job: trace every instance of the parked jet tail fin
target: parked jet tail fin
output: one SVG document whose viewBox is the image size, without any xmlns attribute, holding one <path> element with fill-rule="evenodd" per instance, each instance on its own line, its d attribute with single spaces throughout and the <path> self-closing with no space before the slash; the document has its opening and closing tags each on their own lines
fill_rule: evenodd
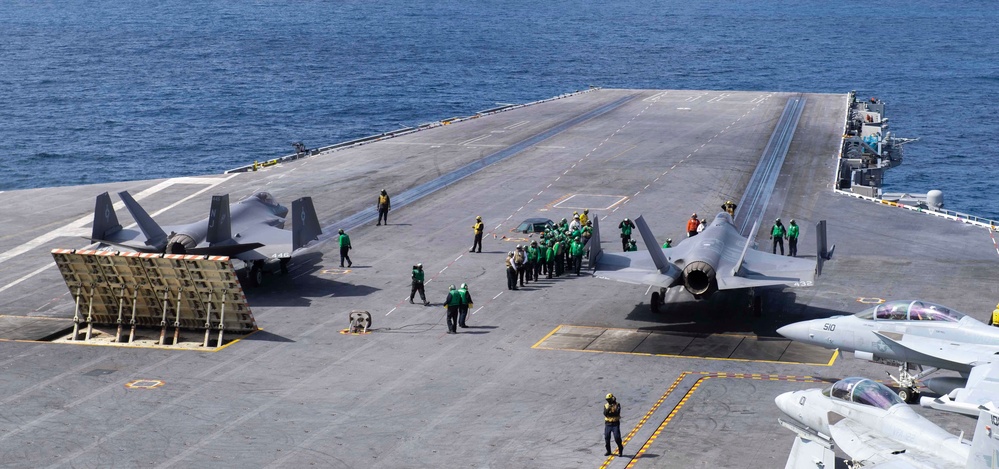
<svg viewBox="0 0 999 469">
<path fill-rule="evenodd" d="M 738 276 L 745 260 L 747 253 L 755 239 L 757 231 L 759 227 L 759 221 L 756 221 L 753 226 L 751 231 L 746 239 L 746 242 L 739 258 L 732 270 L 732 276 Z"/>
<path fill-rule="evenodd" d="M 231 240 L 232 239 L 230 213 L 229 198 L 228 194 L 213 196 L 208 221 L 206 240 L 210 245 Z"/>
<path fill-rule="evenodd" d="M 118 193 L 119 196 L 125 204 L 126 208 L 138 225 L 146 239 L 145 244 L 152 247 L 165 248 L 167 240 L 167 235 L 162 229 L 134 199 L 126 190 Z"/>
<path fill-rule="evenodd" d="M 597 263 L 602 252 L 600 241 L 599 224 L 599 216 L 595 215 L 592 219 L 593 225 L 591 236 L 587 244 L 589 250 L 588 261 L 588 266 L 591 268 L 596 269 Z"/>
<path fill-rule="evenodd" d="M 115 233 L 119 232 L 122 228 L 118 220 L 110 198 L 109 193 L 105 192 L 97 196 L 94 214 L 93 227 L 91 237 L 92 240 L 104 239 Z"/>
<path fill-rule="evenodd" d="M 642 238 L 642 239 L 652 257 L 654 263 L 657 269 L 662 272 L 669 267 L 669 263 L 662 249 L 642 216 L 640 216 L 634 220 Z"/>
<path fill-rule="evenodd" d="M 322 232 L 314 206 L 311 197 L 303 197 L 292 202 L 292 213 L 293 251 L 305 246 L 312 241 L 317 239 Z"/>
<path fill-rule="evenodd" d="M 972 446 L 966 468 L 991 468 L 999 465 L 999 439 L 996 438 L 996 434 L 999 430 L 999 410 L 990 405 L 989 407 L 981 406 L 979 415 L 972 441 Z"/>
</svg>

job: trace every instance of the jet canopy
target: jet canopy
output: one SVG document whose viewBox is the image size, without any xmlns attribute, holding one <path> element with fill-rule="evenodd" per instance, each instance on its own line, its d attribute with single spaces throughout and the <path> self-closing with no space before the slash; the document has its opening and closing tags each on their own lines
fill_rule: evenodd
<svg viewBox="0 0 999 469">
<path fill-rule="evenodd" d="M 824 395 L 842 400 L 875 407 L 886 410 L 897 404 L 905 404 L 896 393 L 886 386 L 869 379 L 857 377 L 850 377 L 836 382 L 829 388 L 823 391 Z"/>
<path fill-rule="evenodd" d="M 958 322 L 965 314 L 940 305 L 921 301 L 895 300 L 864 310 L 854 315 L 859 318 L 869 320 L 902 320 L 937 321 Z"/>
</svg>

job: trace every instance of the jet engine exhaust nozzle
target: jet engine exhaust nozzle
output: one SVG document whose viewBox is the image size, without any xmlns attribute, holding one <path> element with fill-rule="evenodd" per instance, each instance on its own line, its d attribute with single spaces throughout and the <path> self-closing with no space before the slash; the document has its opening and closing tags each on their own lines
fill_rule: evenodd
<svg viewBox="0 0 999 469">
<path fill-rule="evenodd" d="M 707 263 L 702 261 L 694 261 L 685 266 L 682 273 L 685 289 L 690 293 L 698 297 L 709 294 L 717 289 L 716 278 L 716 273 L 714 267 Z"/>
</svg>

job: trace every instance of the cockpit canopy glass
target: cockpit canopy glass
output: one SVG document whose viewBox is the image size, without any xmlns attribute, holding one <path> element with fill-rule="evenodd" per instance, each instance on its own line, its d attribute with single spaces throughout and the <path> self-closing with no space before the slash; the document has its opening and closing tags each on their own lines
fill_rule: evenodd
<svg viewBox="0 0 999 469">
<path fill-rule="evenodd" d="M 959 322 L 964 314 L 941 305 L 920 301 L 896 300 L 884 303 L 857 313 L 856 317 L 869 320 L 906 320 Z"/>
<path fill-rule="evenodd" d="M 254 194 L 253 193 L 253 197 L 257 198 L 262 203 L 272 206 L 278 205 L 278 204 L 274 197 L 268 192 L 261 191 Z"/>
<path fill-rule="evenodd" d="M 886 386 L 866 378 L 850 377 L 837 382 L 822 392 L 826 396 L 856 403 L 880 408 L 886 410 L 895 405 L 904 403 L 893 391 Z"/>
</svg>

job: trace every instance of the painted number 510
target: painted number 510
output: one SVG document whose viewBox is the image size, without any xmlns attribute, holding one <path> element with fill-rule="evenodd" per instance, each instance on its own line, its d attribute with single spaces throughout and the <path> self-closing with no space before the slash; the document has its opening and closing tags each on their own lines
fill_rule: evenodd
<svg viewBox="0 0 999 469">
<path fill-rule="evenodd" d="M 834 331 L 836 327 L 836 325 L 831 323 L 825 323 L 823 327 L 823 330 L 830 331 Z"/>
</svg>

